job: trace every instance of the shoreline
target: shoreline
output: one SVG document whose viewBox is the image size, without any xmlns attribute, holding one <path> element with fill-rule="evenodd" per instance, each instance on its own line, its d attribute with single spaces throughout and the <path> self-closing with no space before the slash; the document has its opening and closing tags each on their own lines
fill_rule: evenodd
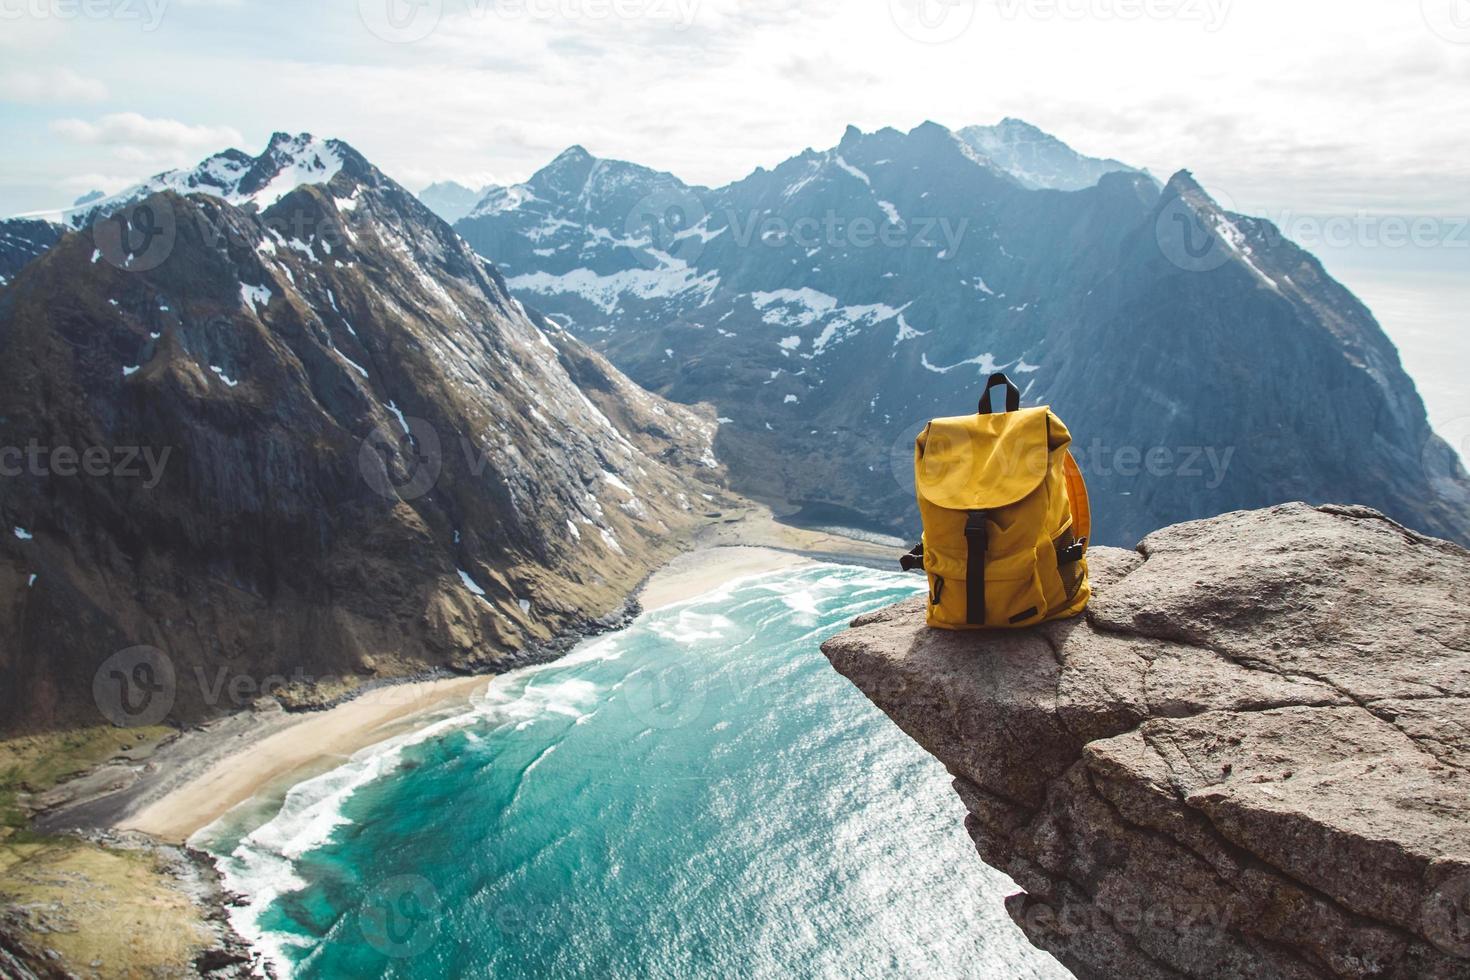
<svg viewBox="0 0 1470 980">
<path fill-rule="evenodd" d="M 137 901 L 173 908 L 177 922 L 166 932 L 175 946 L 160 954 L 186 972 L 239 976 L 265 969 L 261 955 L 232 925 L 225 910 L 242 899 L 231 894 L 214 856 L 202 848 L 205 829 L 225 819 L 247 827 L 276 813 L 293 787 L 345 765 L 355 754 L 469 709 L 505 671 L 557 660 L 593 636 L 624 628 L 639 615 L 669 609 L 758 576 L 822 562 L 889 568 L 897 551 L 890 544 L 845 537 L 840 528 L 813 530 L 780 523 L 766 506 L 752 502 L 713 517 L 680 542 L 681 550 L 653 570 L 624 597 L 619 610 L 558 635 L 499 669 L 468 676 L 424 674 L 380 681 L 334 703 L 289 710 L 273 699 L 186 730 L 160 728 L 94 735 L 76 751 L 93 753 L 84 765 L 22 800 L 25 824 L 42 842 L 17 846 L 44 849 L 48 860 L 63 862 L 85 881 L 92 905 L 110 903 L 120 911 Z M 0 927 L 0 944 L 46 943 L 46 929 L 37 927 L 35 934 L 8 936 Z M 69 884 L 61 890 L 60 907 L 70 908 L 82 896 Z M 38 945 L 32 958 L 42 963 L 48 950 Z M 84 950 L 76 961 L 89 962 L 96 956 Z"/>
<path fill-rule="evenodd" d="M 169 844 L 186 844 L 194 835 L 238 807 L 254 800 L 282 795 L 293 785 L 343 764 L 357 752 L 420 724 L 431 715 L 461 709 L 495 682 L 495 674 L 389 682 L 321 710 L 291 712 L 278 708 L 242 712 L 168 739 L 133 773 L 128 785 L 97 795 L 83 795 L 36 815 L 35 826 L 50 830 L 139 832 Z M 629 597 L 629 608 L 650 613 L 697 598 L 738 580 L 826 560 L 836 562 L 873 563 L 890 550 L 854 539 L 782 525 L 763 508 L 699 530 L 687 549 L 654 570 Z"/>
</svg>

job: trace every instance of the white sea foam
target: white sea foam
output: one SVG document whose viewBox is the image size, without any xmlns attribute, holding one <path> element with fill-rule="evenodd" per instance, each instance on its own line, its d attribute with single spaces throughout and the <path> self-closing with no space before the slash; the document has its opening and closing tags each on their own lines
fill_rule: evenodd
<svg viewBox="0 0 1470 980">
<path fill-rule="evenodd" d="M 585 664 L 623 659 L 636 630 L 586 641 L 560 661 L 523 668 L 496 679 L 462 711 L 433 719 L 427 725 L 356 752 L 343 766 L 294 786 L 286 795 L 278 813 L 248 835 L 219 863 L 226 888 L 249 897 L 246 905 L 230 910 L 232 925 L 259 950 L 278 976 L 290 977 L 303 949 L 314 947 L 319 940 L 268 929 L 266 915 L 280 899 L 309 886 L 301 858 L 329 843 L 350 820 L 344 810 L 357 791 L 400 770 L 408 748 L 462 730 L 467 743 L 486 753 L 495 749 L 495 731 L 523 732 L 540 723 L 562 729 L 588 723 L 623 681 L 599 684 L 582 676 Z M 893 586 L 893 577 L 860 569 L 818 565 L 755 575 L 727 583 L 715 591 L 641 617 L 639 627 L 647 633 L 686 647 L 706 641 L 734 641 L 743 635 L 732 618 L 752 602 L 764 604 L 777 597 L 792 614 L 804 618 L 816 614 L 824 600 L 851 600 L 853 592 Z M 546 748 L 519 774 L 523 783 L 562 741 L 560 736 L 548 736 Z M 206 847 L 223 837 L 228 817 L 197 834 L 194 842 Z M 635 743 L 651 736 L 646 732 L 630 739 Z M 721 721 L 716 731 L 730 727 Z"/>
</svg>

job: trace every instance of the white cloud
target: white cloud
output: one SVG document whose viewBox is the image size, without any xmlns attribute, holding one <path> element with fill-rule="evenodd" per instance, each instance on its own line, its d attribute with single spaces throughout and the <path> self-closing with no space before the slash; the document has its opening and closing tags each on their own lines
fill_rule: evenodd
<svg viewBox="0 0 1470 980">
<path fill-rule="evenodd" d="M 242 140 L 240 132 L 232 127 L 193 125 L 172 119 L 146 117 L 134 112 L 106 114 L 94 122 L 73 118 L 56 120 L 50 125 L 53 132 L 75 142 L 116 147 L 125 150 L 157 153 L 175 150 L 214 150 Z"/>
<path fill-rule="evenodd" d="M 83 76 L 68 68 L 43 67 L 29 70 L 13 69 L 0 74 L 0 101 L 26 104 L 69 103 L 85 103 L 98 102 L 107 98 L 108 92 L 107 86 L 99 80 Z"/>
</svg>

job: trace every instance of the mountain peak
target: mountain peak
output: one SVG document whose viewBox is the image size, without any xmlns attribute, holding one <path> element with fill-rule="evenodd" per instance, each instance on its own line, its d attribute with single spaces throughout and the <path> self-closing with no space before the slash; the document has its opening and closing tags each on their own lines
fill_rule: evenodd
<svg viewBox="0 0 1470 980">
<path fill-rule="evenodd" d="M 283 131 L 276 131 L 271 136 L 267 145 L 268 150 L 277 148 L 287 144 L 294 144 L 303 145 L 313 140 L 312 134 L 304 132 L 296 135 Z"/>
<path fill-rule="evenodd" d="M 291 134 L 280 131 L 273 133 L 264 151 L 255 157 L 232 147 L 205 158 L 196 167 L 163 172 L 109 197 L 86 199 L 61 213 L 60 219 L 71 228 L 82 228 L 123 207 L 159 192 L 170 190 L 180 194 L 205 193 L 225 199 L 235 205 L 253 204 L 263 210 L 303 184 L 327 184 L 345 167 L 354 177 L 364 174 L 372 167 L 352 146 L 337 140 L 320 139 L 308 133 Z"/>
<path fill-rule="evenodd" d="M 559 154 L 552 162 L 554 164 L 564 162 L 577 162 L 593 160 L 594 156 L 580 144 L 573 144 Z"/>
<path fill-rule="evenodd" d="M 1057 138 L 1021 118 L 1006 116 L 993 128 L 1008 133 L 1030 136 L 1052 140 Z"/>
<path fill-rule="evenodd" d="M 1165 186 L 1162 196 L 1163 200 L 1181 199 L 1193 208 L 1220 211 L 1224 210 L 1206 190 L 1198 182 L 1189 170 L 1180 170 L 1171 177 Z"/>
<path fill-rule="evenodd" d="M 1191 192 L 1205 193 L 1201 185 L 1197 182 L 1192 173 L 1187 169 L 1181 169 L 1172 176 L 1167 183 L 1165 189 L 1166 193 L 1170 193 L 1181 196 Z"/>
<path fill-rule="evenodd" d="M 1118 171 L 1138 172 L 1136 168 L 1116 160 L 1093 158 L 1077 152 L 1060 139 L 1021 119 L 1007 116 L 995 125 L 966 127 L 956 134 L 962 141 L 1030 189 L 1080 190 L 1096 185 L 1104 174 Z"/>
<path fill-rule="evenodd" d="M 913 136 L 932 138 L 938 136 L 951 136 L 953 132 L 946 127 L 932 120 L 927 120 L 912 129 L 908 135 Z"/>
</svg>

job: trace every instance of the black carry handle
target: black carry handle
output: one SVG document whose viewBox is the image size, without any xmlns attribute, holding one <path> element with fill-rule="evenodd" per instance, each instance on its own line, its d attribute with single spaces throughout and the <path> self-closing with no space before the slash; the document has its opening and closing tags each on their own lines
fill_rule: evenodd
<svg viewBox="0 0 1470 980">
<path fill-rule="evenodd" d="M 979 414 L 991 414 L 991 390 L 998 386 L 1004 385 L 1006 389 L 1006 412 L 1012 412 L 1019 411 L 1021 394 L 1020 389 L 1003 373 L 994 373 L 990 377 L 982 394 L 978 410 Z"/>
</svg>

